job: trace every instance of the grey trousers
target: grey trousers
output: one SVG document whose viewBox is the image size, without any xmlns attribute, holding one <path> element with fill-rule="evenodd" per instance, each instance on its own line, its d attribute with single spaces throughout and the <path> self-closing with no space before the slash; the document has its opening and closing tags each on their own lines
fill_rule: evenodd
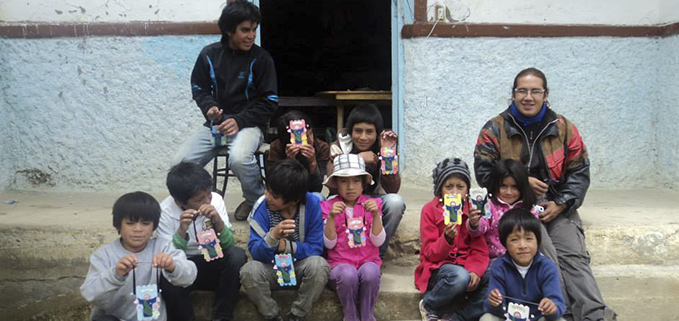
<svg viewBox="0 0 679 321">
<path fill-rule="evenodd" d="M 256 305 L 259 312 L 266 319 L 271 319 L 280 314 L 280 309 L 277 303 L 271 296 L 271 290 L 282 288 L 278 285 L 276 276 L 272 263 L 265 263 L 255 260 L 250 260 L 240 269 L 240 277 L 241 283 L 251 301 Z M 312 256 L 303 260 L 295 261 L 294 266 L 296 276 L 298 284 L 297 297 L 292 304 L 291 311 L 294 315 L 302 317 L 306 316 L 310 311 L 313 304 L 319 297 L 326 285 L 330 271 L 330 268 L 325 259 L 319 256 Z"/>
<path fill-rule="evenodd" d="M 556 264 L 558 270 L 560 271 L 560 266 L 557 252 L 545 224 L 541 224 L 541 242 L 539 245 L 539 251 Z M 559 274 L 559 281 L 561 292 L 567 308 L 567 314 L 570 313 L 569 309 L 570 303 L 566 289 L 564 279 L 561 271 Z"/>
<path fill-rule="evenodd" d="M 572 211 L 571 213 L 559 215 L 556 219 L 546 224 L 547 229 L 558 256 L 558 263 L 568 296 L 567 298 L 570 302 L 570 311 L 572 312 L 574 321 L 594 321 L 605 320 L 604 313 L 607 308 L 589 265 L 591 260 L 589 253 L 586 249 L 585 240 L 581 219 L 577 211 Z M 615 320 L 614 311 L 610 310 L 607 316 L 609 320 Z"/>
<path fill-rule="evenodd" d="M 485 313 L 480 319 L 479 321 L 505 321 L 505 318 L 501 318 L 489 313 Z M 546 320 L 545 317 L 541 317 L 541 318 L 536 321 L 544 321 Z M 556 319 L 555 321 L 566 321 L 562 318 L 558 318 L 560 319 Z"/>
</svg>

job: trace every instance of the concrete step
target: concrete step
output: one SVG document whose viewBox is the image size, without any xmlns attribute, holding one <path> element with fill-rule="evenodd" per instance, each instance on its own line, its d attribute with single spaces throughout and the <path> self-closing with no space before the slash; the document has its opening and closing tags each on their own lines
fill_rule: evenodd
<svg viewBox="0 0 679 321">
<path fill-rule="evenodd" d="M 0 315 L 9 320 L 18 320 L 47 311 L 72 307 L 76 313 L 85 306 L 77 291 L 87 271 L 89 257 L 94 250 L 118 237 L 111 225 L 111 207 L 119 194 L 77 194 L 0 191 L 0 200 L 18 199 L 18 203 L 11 205 L 0 203 L 0 290 Z M 627 320 L 638 320 L 642 316 L 633 308 L 640 305 L 654 307 L 653 312 L 673 311 L 668 315 L 679 315 L 675 305 L 669 303 L 676 298 L 678 276 L 673 272 L 659 273 L 672 270 L 679 262 L 679 192 L 660 190 L 623 191 L 592 190 L 581 210 L 588 249 L 592 255 L 592 267 L 600 281 L 603 294 L 618 311 L 624 311 Z M 407 203 L 407 210 L 391 245 L 385 263 L 387 269 L 400 267 L 410 271 L 406 274 L 412 279 L 412 272 L 419 261 L 419 213 L 422 206 L 432 198 L 431 191 L 404 187 L 401 192 Z M 234 221 L 234 229 L 238 245 L 244 248 L 249 234 L 247 223 Z M 240 202 L 240 193 L 227 193 L 225 198 L 230 214 Z M 403 289 L 415 291 L 411 280 L 403 284 Z M 385 276 L 382 283 L 386 288 L 391 282 Z M 159 199 L 165 198 L 165 193 L 154 194 Z M 406 320 L 412 317 L 388 316 Z M 415 303 L 412 310 L 417 312 Z"/>
<path fill-rule="evenodd" d="M 600 265 L 593 269 L 595 276 L 608 304 L 618 313 L 620 321 L 635 320 L 658 321 L 679 320 L 679 306 L 675 304 L 679 299 L 679 267 L 662 267 L 643 265 Z M 421 298 L 418 291 L 414 289 L 412 269 L 392 266 L 384 269 L 381 289 L 375 313 L 377 320 L 419 320 L 418 303 Z M 341 306 L 334 292 L 326 288 L 306 320 L 313 321 L 342 321 Z M 33 317 L 31 320 L 50 321 L 73 320 L 87 320 L 90 310 L 80 297 L 72 297 L 78 303 L 67 309 L 56 308 Z M 209 320 L 213 297 L 211 292 L 198 292 L 193 295 L 198 321 Z M 236 310 L 236 320 L 263 320 L 257 312 L 255 307 L 241 291 L 241 298 Z M 282 290 L 274 292 L 274 298 L 278 301 L 283 313 L 287 312 L 295 295 L 294 291 Z M 54 299 L 52 303 L 65 303 L 66 297 L 62 297 L 60 301 Z"/>
</svg>

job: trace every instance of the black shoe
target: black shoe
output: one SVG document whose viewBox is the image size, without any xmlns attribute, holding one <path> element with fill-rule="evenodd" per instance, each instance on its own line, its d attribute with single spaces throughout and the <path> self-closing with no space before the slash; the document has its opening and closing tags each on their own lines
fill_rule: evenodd
<svg viewBox="0 0 679 321">
<path fill-rule="evenodd" d="M 234 218 L 239 221 L 241 221 L 246 220 L 250 213 L 252 209 L 252 206 L 247 204 L 244 200 L 236 209 L 234 214 Z"/>
<path fill-rule="evenodd" d="M 281 315 L 277 315 L 277 316 L 271 319 L 266 320 L 268 321 L 284 321 L 283 317 Z"/>
<path fill-rule="evenodd" d="M 288 315 L 288 321 L 304 321 L 305 317 L 301 317 L 294 315 L 291 311 Z"/>
</svg>

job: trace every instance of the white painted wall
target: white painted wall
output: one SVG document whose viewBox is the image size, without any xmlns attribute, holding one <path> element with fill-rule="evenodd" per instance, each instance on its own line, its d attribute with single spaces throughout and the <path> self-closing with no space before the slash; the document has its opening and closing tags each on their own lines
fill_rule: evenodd
<svg viewBox="0 0 679 321">
<path fill-rule="evenodd" d="M 449 17 L 454 20 L 475 23 L 547 24 L 581 24 L 628 25 L 655 25 L 679 21 L 679 1 L 675 0 L 573 0 L 569 1 L 559 0 L 547 0 L 543 1 L 527 0 L 428 0 L 428 20 L 433 21 L 435 13 L 435 5 L 442 4 L 449 8 Z M 452 22 L 449 18 L 446 22 Z"/>
<path fill-rule="evenodd" d="M 0 0 L 0 22 L 20 22 L 24 21 L 37 22 L 117 22 L 140 21 L 170 21 L 174 22 L 193 21 L 213 21 L 217 20 L 225 4 L 225 0 L 204 0 L 198 1 L 162 0 L 64 0 L 46 1 L 24 0 Z"/>
<path fill-rule="evenodd" d="M 592 187 L 619 188 L 668 186 L 678 188 L 679 148 L 676 126 L 679 121 L 679 79 L 676 75 L 679 37 L 669 38 L 612 38 L 608 37 L 578 38 L 423 38 L 405 40 L 405 137 L 403 155 L 408 163 L 404 176 L 406 181 L 424 186 L 431 185 L 431 171 L 436 163 L 446 157 L 459 156 L 472 166 L 474 148 L 479 131 L 486 121 L 507 108 L 513 78 L 521 69 L 533 66 L 543 70 L 547 75 L 553 109 L 571 119 L 580 130 L 590 154 Z"/>
</svg>

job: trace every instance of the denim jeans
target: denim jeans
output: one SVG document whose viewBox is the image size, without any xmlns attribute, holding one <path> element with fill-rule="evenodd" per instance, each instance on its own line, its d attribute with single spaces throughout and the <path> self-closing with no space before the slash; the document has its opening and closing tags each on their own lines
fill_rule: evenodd
<svg viewBox="0 0 679 321">
<path fill-rule="evenodd" d="M 236 176 L 240 182 L 245 200 L 248 205 L 252 205 L 264 192 L 260 171 L 257 161 L 254 155 L 261 145 L 263 140 L 262 130 L 257 127 L 247 127 L 239 130 L 237 134 L 233 136 L 227 136 L 227 146 L 229 154 L 228 163 L 230 169 Z M 181 161 L 192 162 L 205 167 L 217 154 L 222 147 L 213 147 L 210 142 L 211 135 L 210 128 L 201 125 L 196 132 L 184 145 L 175 159 L 175 164 Z"/>
<path fill-rule="evenodd" d="M 446 311 L 448 307 L 458 303 L 463 302 L 454 312 L 452 320 L 462 321 L 465 320 L 478 320 L 484 312 L 483 304 L 488 292 L 488 273 L 484 273 L 476 290 L 467 293 L 467 287 L 470 280 L 470 273 L 462 266 L 451 264 L 443 264 L 440 268 L 433 273 L 429 281 L 427 291 L 424 297 L 424 304 L 426 308 L 441 314 Z"/>
<path fill-rule="evenodd" d="M 386 235 L 384 243 L 380 247 L 379 254 L 382 259 L 388 248 L 390 240 L 395 234 L 406 209 L 405 203 L 402 197 L 397 194 L 387 194 L 385 195 L 368 195 L 368 197 L 379 198 L 382 200 L 382 216 L 383 226 Z"/>
</svg>

